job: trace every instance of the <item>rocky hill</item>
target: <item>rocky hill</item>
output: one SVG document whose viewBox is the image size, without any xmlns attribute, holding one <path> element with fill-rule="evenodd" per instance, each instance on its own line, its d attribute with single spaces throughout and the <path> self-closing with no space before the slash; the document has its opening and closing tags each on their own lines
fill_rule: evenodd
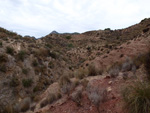
<svg viewBox="0 0 150 113">
<path fill-rule="evenodd" d="M 102 113 L 122 113 L 125 111 L 123 97 L 121 91 L 124 87 L 137 81 L 148 81 L 147 75 L 149 67 L 147 66 L 148 58 L 150 35 L 150 19 L 144 19 L 139 23 L 124 29 L 116 30 L 112 30 L 108 28 L 104 30 L 90 31 L 83 33 L 68 33 L 60 34 L 55 31 L 46 36 L 39 39 L 28 36 L 23 37 L 15 33 L 2 28 L 0 28 L 0 113 L 18 113 L 22 112 L 37 113 L 95 113 L 99 112 Z M 139 113 L 149 113 L 140 111 Z"/>
</svg>

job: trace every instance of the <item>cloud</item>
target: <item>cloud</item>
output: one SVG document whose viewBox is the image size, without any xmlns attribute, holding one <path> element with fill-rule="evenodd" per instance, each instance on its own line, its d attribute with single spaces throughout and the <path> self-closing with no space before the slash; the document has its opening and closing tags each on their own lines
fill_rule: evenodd
<svg viewBox="0 0 150 113">
<path fill-rule="evenodd" d="M 70 0 L 0 0 L 0 26 L 10 30 L 12 30 L 22 35 L 29 35 L 39 37 L 49 34 L 51 31 L 55 30 L 59 32 L 83 32 L 91 30 L 103 29 L 105 28 L 118 29 L 127 27 L 133 24 L 137 23 L 142 19 L 149 17 L 150 12 L 149 5 L 150 1 L 146 0 L 108 0 L 110 1 L 102 0 Z"/>
</svg>

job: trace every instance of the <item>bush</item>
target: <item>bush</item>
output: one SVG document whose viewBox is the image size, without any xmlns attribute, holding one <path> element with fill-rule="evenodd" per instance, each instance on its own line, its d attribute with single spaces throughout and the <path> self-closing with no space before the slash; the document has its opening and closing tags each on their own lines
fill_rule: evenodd
<svg viewBox="0 0 150 113">
<path fill-rule="evenodd" d="M 144 65 L 145 69 L 147 73 L 147 77 L 149 81 L 150 79 L 150 50 L 149 53 L 147 53 Z"/>
<path fill-rule="evenodd" d="M 7 66 L 4 64 L 0 64 L 0 71 L 5 73 L 7 70 Z"/>
<path fill-rule="evenodd" d="M 83 79 L 81 82 L 82 86 L 85 88 L 86 88 L 89 82 L 87 79 Z"/>
<path fill-rule="evenodd" d="M 17 55 L 19 60 L 24 61 L 26 54 L 27 53 L 23 50 L 19 51 L 19 53 Z"/>
<path fill-rule="evenodd" d="M 87 74 L 85 69 L 79 68 L 81 69 L 78 69 L 75 73 L 75 77 L 79 79 L 83 79 L 86 75 Z"/>
<path fill-rule="evenodd" d="M 69 39 L 73 38 L 70 36 L 66 36 L 65 38 L 69 40 Z"/>
<path fill-rule="evenodd" d="M 9 55 L 14 55 L 14 49 L 13 48 L 8 46 L 6 49 L 6 53 L 11 54 Z"/>
<path fill-rule="evenodd" d="M 26 98 L 22 100 L 19 104 L 20 106 L 21 112 L 27 112 L 25 111 L 29 110 L 31 102 L 31 99 L 28 97 L 26 97 Z"/>
<path fill-rule="evenodd" d="M 16 112 L 15 111 L 13 107 L 13 105 L 7 105 L 5 106 L 0 104 L 0 113 L 18 113 Z"/>
<path fill-rule="evenodd" d="M 27 75 L 28 73 L 28 69 L 27 68 L 23 68 L 22 71 L 23 74 Z"/>
<path fill-rule="evenodd" d="M 77 89 L 76 91 L 71 94 L 71 98 L 75 103 L 76 101 L 77 105 L 81 105 L 80 101 L 81 103 L 82 93 L 82 89 Z"/>
<path fill-rule="evenodd" d="M 109 73 L 112 78 L 113 76 L 113 78 L 118 76 L 119 72 L 121 69 L 121 64 L 117 63 L 114 63 L 108 70 Z"/>
<path fill-rule="evenodd" d="M 10 82 L 10 86 L 13 87 L 17 87 L 19 84 L 19 79 L 17 77 L 13 77 Z"/>
<path fill-rule="evenodd" d="M 57 57 L 56 53 L 54 52 L 50 52 L 49 54 L 52 58 L 56 59 Z"/>
<path fill-rule="evenodd" d="M 146 57 L 148 55 L 144 54 L 141 54 L 137 56 L 133 59 L 133 62 L 137 69 L 143 64 L 145 63 Z"/>
<path fill-rule="evenodd" d="M 96 68 L 94 64 L 90 64 L 92 65 L 89 65 L 88 70 L 89 74 L 88 72 L 88 76 L 94 76 L 98 74 L 98 70 Z"/>
<path fill-rule="evenodd" d="M 24 87 L 30 87 L 31 86 L 33 82 L 32 79 L 23 79 L 22 82 Z"/>
<path fill-rule="evenodd" d="M 35 58 L 32 62 L 32 64 L 35 68 L 36 67 L 38 66 L 38 62 Z"/>
<path fill-rule="evenodd" d="M 132 85 L 130 85 L 123 90 L 122 93 L 123 99 L 125 103 L 125 109 L 126 109 L 128 113 L 149 113 L 150 109 L 150 84 L 146 83 L 138 82 L 136 83 L 135 83 Z"/>
<path fill-rule="evenodd" d="M 57 98 L 58 100 L 57 96 L 54 95 L 56 94 L 50 93 L 47 98 L 42 101 L 40 105 L 41 108 L 47 105 L 53 103 Z"/>
<path fill-rule="evenodd" d="M 71 87 L 71 82 L 69 78 L 67 77 L 69 76 L 62 76 L 59 81 L 59 85 L 61 89 L 62 93 L 66 93 L 70 91 Z"/>
<path fill-rule="evenodd" d="M 122 70 L 123 72 L 127 71 L 131 71 L 132 69 L 133 63 L 131 59 L 127 58 L 126 60 L 122 65 Z"/>
<path fill-rule="evenodd" d="M 104 102 L 106 100 L 107 96 L 107 90 L 102 88 L 103 89 L 99 89 L 99 87 L 97 86 L 92 86 L 89 84 L 88 83 L 87 89 L 88 97 L 91 102 L 97 107 L 98 113 L 99 111 L 99 107 L 100 103 Z"/>
<path fill-rule="evenodd" d="M 4 63 L 8 61 L 8 58 L 6 54 L 1 54 L 0 57 L 0 63 Z"/>
<path fill-rule="evenodd" d="M 73 48 L 74 47 L 73 44 L 69 43 L 71 44 L 68 44 L 69 49 L 70 48 Z"/>
<path fill-rule="evenodd" d="M 1 43 L 0 41 L 0 47 L 4 46 L 3 45 L 2 41 Z"/>
</svg>

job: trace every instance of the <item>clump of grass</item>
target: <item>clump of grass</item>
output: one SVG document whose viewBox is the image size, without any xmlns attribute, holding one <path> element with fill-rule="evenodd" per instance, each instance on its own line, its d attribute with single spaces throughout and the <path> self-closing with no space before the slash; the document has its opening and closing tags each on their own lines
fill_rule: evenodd
<svg viewBox="0 0 150 113">
<path fill-rule="evenodd" d="M 85 88 L 86 88 L 89 82 L 87 79 L 83 79 L 81 82 L 82 86 Z"/>
<path fill-rule="evenodd" d="M 75 102 L 76 102 L 79 107 L 81 104 L 82 93 L 82 89 L 80 89 L 82 88 L 78 89 L 74 92 L 71 94 L 71 99 Z"/>
<path fill-rule="evenodd" d="M 29 69 L 25 68 L 23 68 L 22 71 L 23 74 L 27 75 L 29 71 Z"/>
<path fill-rule="evenodd" d="M 14 49 L 13 48 L 8 46 L 7 48 L 6 46 L 6 53 L 11 54 L 9 55 L 14 55 Z"/>
<path fill-rule="evenodd" d="M 66 93 L 70 91 L 71 87 L 71 82 L 68 76 L 62 76 L 59 81 L 59 85 L 61 89 L 62 93 Z"/>
<path fill-rule="evenodd" d="M 40 105 L 41 108 L 49 104 L 51 104 L 58 99 L 61 98 L 61 94 L 60 93 L 54 94 L 55 93 L 50 93 L 47 98 L 42 101 Z"/>
<path fill-rule="evenodd" d="M 120 70 L 124 71 L 122 72 L 129 71 L 131 70 L 133 65 L 133 61 L 129 58 L 125 59 L 127 60 L 122 64 L 122 69 Z"/>
<path fill-rule="evenodd" d="M 31 86 L 33 82 L 32 79 L 23 79 L 22 82 L 23 86 L 27 88 Z"/>
<path fill-rule="evenodd" d="M 150 84 L 148 83 L 139 82 L 135 83 L 125 88 L 122 92 L 123 99 L 125 103 L 125 107 L 128 113 L 149 113 L 150 109 Z"/>
<path fill-rule="evenodd" d="M 133 62 L 137 69 L 143 64 L 145 63 L 146 58 L 146 54 L 140 54 L 134 58 L 133 61 Z"/>
<path fill-rule="evenodd" d="M 0 113 L 15 113 L 15 111 L 13 107 L 13 105 L 7 104 L 9 105 L 5 105 L 5 106 L 0 104 Z"/>
<path fill-rule="evenodd" d="M 27 112 L 25 111 L 29 110 L 31 102 L 31 99 L 28 97 L 27 97 L 24 99 L 19 103 L 21 112 Z"/>
<path fill-rule="evenodd" d="M 94 86 L 94 87 L 89 84 L 88 85 L 86 89 L 88 94 L 88 96 L 89 100 L 97 107 L 98 113 L 99 111 L 100 113 L 99 108 L 100 103 L 104 102 L 106 100 L 107 96 L 107 92 L 105 88 L 98 89 L 100 88 L 98 86 Z"/>
<path fill-rule="evenodd" d="M 112 78 L 113 76 L 113 78 L 118 76 L 119 72 L 121 69 L 121 64 L 117 63 L 114 63 L 108 70 L 109 73 Z"/>
<path fill-rule="evenodd" d="M 94 64 L 90 64 L 92 65 L 89 65 L 88 70 L 88 76 L 94 76 L 98 74 L 98 71 Z"/>
<path fill-rule="evenodd" d="M 86 76 L 87 72 L 85 69 L 82 68 L 78 69 L 75 73 L 75 77 L 79 79 L 82 79 Z"/>
<path fill-rule="evenodd" d="M 32 64 L 35 68 L 36 67 L 38 66 L 38 62 L 35 58 L 32 62 Z"/>
</svg>

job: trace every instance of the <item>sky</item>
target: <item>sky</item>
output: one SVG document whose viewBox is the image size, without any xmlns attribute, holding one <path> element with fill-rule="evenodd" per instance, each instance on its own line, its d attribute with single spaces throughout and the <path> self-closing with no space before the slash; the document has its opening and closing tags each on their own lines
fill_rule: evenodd
<svg viewBox="0 0 150 113">
<path fill-rule="evenodd" d="M 37 38 L 44 36 L 48 34 L 52 31 L 55 30 L 60 33 L 69 32 L 77 32 L 81 33 L 86 31 L 104 29 L 106 28 L 117 29 L 125 28 L 140 22 L 142 19 L 150 17 L 150 7 L 149 9 L 150 0 L 95 0 L 0 0 L 0 27 L 2 27 L 11 31 L 13 31 L 24 36 L 27 35 L 34 36 Z"/>
</svg>

